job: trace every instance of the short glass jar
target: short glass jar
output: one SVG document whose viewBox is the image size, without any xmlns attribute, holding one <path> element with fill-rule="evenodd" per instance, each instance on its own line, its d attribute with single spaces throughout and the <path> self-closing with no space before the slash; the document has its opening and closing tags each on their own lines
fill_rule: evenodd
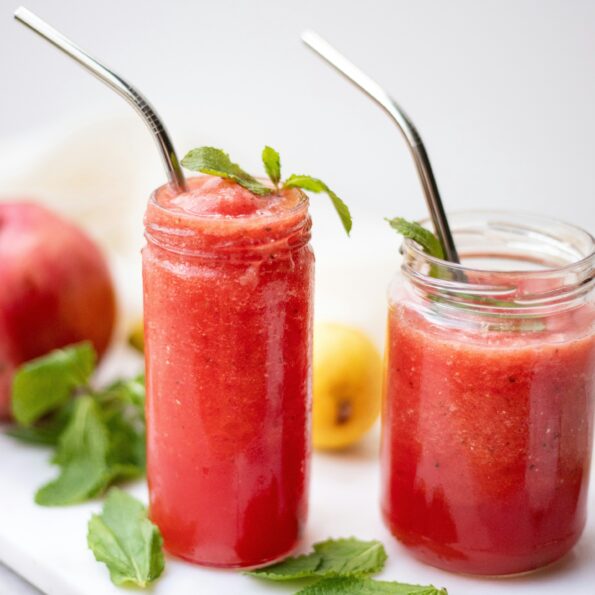
<svg viewBox="0 0 595 595">
<path fill-rule="evenodd" d="M 464 265 L 456 265 L 427 256 L 415 242 L 404 240 L 402 270 L 390 287 L 382 445 L 382 510 L 387 527 L 420 560 L 451 571 L 485 575 L 502 575 L 526 572 L 555 561 L 571 549 L 584 529 L 592 446 L 595 387 L 595 242 L 589 233 L 570 225 L 536 216 L 495 212 L 469 212 L 451 215 L 451 225 Z"/>
</svg>

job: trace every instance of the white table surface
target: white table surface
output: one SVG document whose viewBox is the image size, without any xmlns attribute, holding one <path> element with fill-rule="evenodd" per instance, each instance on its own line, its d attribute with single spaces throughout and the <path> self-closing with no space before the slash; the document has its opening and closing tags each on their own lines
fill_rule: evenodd
<svg viewBox="0 0 595 595">
<path fill-rule="evenodd" d="M 595 121 L 592 116 L 595 4 L 556 1 L 495 3 L 383 0 L 374 5 L 341 1 L 286 3 L 261 0 L 242 7 L 230 0 L 213 3 L 173 0 L 167 3 L 109 0 L 75 11 L 61 0 L 30 0 L 30 7 L 134 80 L 165 116 L 180 152 L 198 144 L 223 145 L 245 168 L 260 168 L 257 149 L 266 142 L 281 149 L 288 168 L 302 168 L 326 179 L 353 207 L 356 223 L 349 246 L 324 200 L 313 204 L 318 232 L 341 257 L 340 266 L 324 266 L 329 252 L 318 251 L 318 285 L 348 299 L 317 302 L 317 315 L 357 323 L 382 343 L 385 287 L 395 264 L 397 242 L 380 219 L 386 215 L 421 216 L 424 212 L 417 178 L 407 150 L 382 114 L 298 44 L 299 31 L 314 27 L 394 93 L 414 118 L 428 145 L 448 209 L 494 207 L 534 210 L 593 227 L 592 173 Z M 150 136 L 125 105 L 55 52 L 47 50 L 9 18 L 12 5 L 2 13 L 0 39 L 15 50 L 0 66 L 8 91 L 0 95 L 4 135 L 0 149 L 0 191 L 4 197 L 29 196 L 40 198 L 87 226 L 109 251 L 137 254 L 143 205 L 149 191 L 162 180 L 162 170 Z M 454 594 L 592 594 L 595 590 L 595 497 L 591 494 L 591 519 L 579 547 L 556 567 L 528 577 L 498 581 L 477 581 L 436 571 L 413 561 L 380 525 L 377 503 L 377 470 L 372 438 L 364 447 L 336 456 L 314 457 L 311 514 L 306 542 L 347 534 L 382 538 L 391 556 L 382 578 L 443 583 Z M 31 502 L 34 489 L 53 474 L 44 451 L 21 446 L 0 434 L 0 557 L 48 593 L 105 594 L 126 592 L 111 586 L 106 572 L 85 548 L 85 522 L 100 502 L 59 510 L 40 509 Z M 283 587 L 271 588 L 236 574 L 208 571 L 172 561 L 154 593 L 283 593 Z M 237 79 L 219 75 L 237 69 L 238 56 L 248 64 L 267 64 L 268 72 L 293 73 L 272 97 L 268 85 L 250 85 L 238 110 Z M 221 49 L 216 60 L 202 64 L 201 76 L 186 77 L 184 94 L 171 92 L 188 68 L 182 57 L 213 47 Z M 0 595 L 37 593 L 0 564 Z M 91 115 L 86 125 L 69 117 L 86 105 Z M 114 110 L 121 119 L 96 122 L 96 113 Z M 207 9 L 211 26 L 195 31 Z M 355 276 L 353 261 L 359 259 L 367 265 Z M 245 82 L 252 83 L 253 71 L 244 67 Z M 204 87 L 204 81 L 217 80 L 217 90 Z M 166 52 L 151 40 L 167 39 Z M 375 223 L 367 231 L 361 220 L 366 216 Z M 130 51 L 130 39 L 138 40 L 136 51 Z M 40 103 L 38 89 L 48 89 Z M 565 118 L 548 118 L 563 110 Z M 428 43 L 419 44 L 420 33 Z"/>
<path fill-rule="evenodd" d="M 447 573 L 424 565 L 410 557 L 406 550 L 392 538 L 381 522 L 378 504 L 379 472 L 377 458 L 378 433 L 377 428 L 360 445 L 346 452 L 335 454 L 315 454 L 313 461 L 310 516 L 303 544 L 304 551 L 314 542 L 331 537 L 355 536 L 365 539 L 379 539 L 385 544 L 389 559 L 379 578 L 448 587 L 450 595 L 555 595 L 592 595 L 595 590 L 595 493 L 590 496 L 590 519 L 583 537 L 575 549 L 559 563 L 540 572 L 521 577 L 496 580 L 476 579 Z M 125 591 L 112 585 L 104 566 L 96 562 L 86 546 L 86 524 L 92 513 L 101 509 L 100 500 L 64 508 L 45 508 L 34 505 L 33 495 L 36 488 L 56 473 L 48 463 L 48 453 L 43 449 L 20 444 L 0 432 L 0 562 L 11 567 L 47 595 L 122 595 Z M 293 593 L 296 587 L 285 585 L 271 585 L 236 572 L 205 569 L 168 557 L 166 571 L 151 592 L 155 595 L 219 595 L 223 593 L 257 594 L 262 593 Z M 37 592 L 19 582 L 0 567 L 0 595 L 29 595 Z M 128 372 L 133 365 L 121 351 L 112 356 L 112 366 Z M 138 482 L 127 488 L 138 497 L 146 499 L 145 482 Z"/>
<path fill-rule="evenodd" d="M 2 563 L 0 563 L 0 595 L 39 595 L 40 591 Z"/>
</svg>

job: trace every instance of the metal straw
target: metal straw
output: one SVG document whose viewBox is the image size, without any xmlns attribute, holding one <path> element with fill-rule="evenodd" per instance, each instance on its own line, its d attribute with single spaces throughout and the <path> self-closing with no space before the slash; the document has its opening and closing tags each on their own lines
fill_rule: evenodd
<svg viewBox="0 0 595 595">
<path fill-rule="evenodd" d="M 307 31 L 302 34 L 303 42 L 349 80 L 357 86 L 382 107 L 398 126 L 409 147 L 415 163 L 422 185 L 428 208 L 439 240 L 442 245 L 447 260 L 459 264 L 459 258 L 428 156 L 420 136 L 410 119 L 397 103 L 393 100 L 383 88 L 359 69 L 322 38 L 312 31 Z"/>
<path fill-rule="evenodd" d="M 122 78 L 93 58 L 48 24 L 24 7 L 19 7 L 14 14 L 15 19 L 28 27 L 73 59 L 130 103 L 141 116 L 152 133 L 160 150 L 169 181 L 181 192 L 185 187 L 185 179 L 171 140 L 161 120 L 154 109 L 140 92 Z"/>
</svg>

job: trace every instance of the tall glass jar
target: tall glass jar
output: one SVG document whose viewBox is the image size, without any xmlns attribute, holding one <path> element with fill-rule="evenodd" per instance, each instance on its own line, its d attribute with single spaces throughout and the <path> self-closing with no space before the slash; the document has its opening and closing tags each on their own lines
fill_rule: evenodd
<svg viewBox="0 0 595 595">
<path fill-rule="evenodd" d="M 178 195 L 168 186 L 158 189 L 149 200 L 145 221 L 147 244 L 143 251 L 143 270 L 146 354 L 148 475 L 151 517 L 161 529 L 167 550 L 175 555 L 205 565 L 227 567 L 254 567 L 284 556 L 295 547 L 306 519 L 310 447 L 309 442 L 313 267 L 313 255 L 309 243 L 311 224 L 306 196 L 296 189 L 260 198 L 231 182 L 209 175 L 188 179 L 188 191 Z"/>
<path fill-rule="evenodd" d="M 452 215 L 451 222 L 464 267 L 429 257 L 413 241 L 404 240 L 402 270 L 390 288 L 382 448 L 382 512 L 388 528 L 418 559 L 448 570 L 473 574 L 500 575 L 526 572 L 557 560 L 572 548 L 584 528 L 592 446 L 595 369 L 594 240 L 585 230 L 536 216 L 492 212 L 471 212 Z"/>
</svg>

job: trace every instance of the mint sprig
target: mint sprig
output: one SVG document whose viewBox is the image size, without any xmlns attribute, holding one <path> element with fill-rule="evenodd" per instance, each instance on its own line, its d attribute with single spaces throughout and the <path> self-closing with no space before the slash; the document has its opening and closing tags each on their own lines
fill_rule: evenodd
<svg viewBox="0 0 595 595">
<path fill-rule="evenodd" d="M 392 219 L 385 219 L 393 229 L 403 236 L 416 242 L 429 255 L 439 259 L 444 259 L 444 253 L 443 248 L 440 242 L 433 232 L 425 228 L 416 222 L 411 222 L 400 217 L 396 217 Z"/>
<path fill-rule="evenodd" d="M 278 151 L 266 145 L 262 152 L 262 159 L 266 173 L 273 185 L 267 186 L 246 172 L 236 164 L 232 162 L 227 153 L 214 147 L 202 147 L 193 149 L 187 153 L 180 163 L 187 169 L 232 180 L 258 196 L 266 196 L 285 188 L 297 188 L 316 193 L 325 193 L 329 196 L 347 234 L 349 235 L 352 228 L 352 218 L 348 207 L 340 197 L 321 180 L 312 176 L 292 174 L 285 181 L 281 183 L 281 161 Z"/>
<path fill-rule="evenodd" d="M 447 591 L 430 586 L 413 585 L 404 583 L 373 580 L 370 576 L 382 571 L 387 558 L 384 546 L 378 540 L 364 541 L 354 538 L 330 539 L 314 544 L 312 552 L 305 555 L 290 557 L 278 563 L 245 573 L 258 578 L 274 581 L 292 581 L 304 579 L 319 579 L 297 592 L 301 595 L 349 595 L 355 593 L 366 595 L 384 594 L 407 595 L 447 595 Z"/>
<path fill-rule="evenodd" d="M 117 382 L 103 389 L 95 390 L 90 387 L 90 380 L 95 368 L 96 355 L 90 343 L 82 343 L 58 350 L 24 364 L 16 371 L 13 387 L 12 404 L 17 424 L 8 430 L 8 434 L 27 443 L 53 446 L 55 450 L 52 462 L 60 468 L 56 478 L 40 488 L 35 495 L 35 502 L 45 506 L 63 506 L 87 500 L 101 493 L 114 482 L 143 475 L 146 467 L 145 456 L 144 381 L 142 377 Z"/>
<path fill-rule="evenodd" d="M 36 503 L 47 506 L 65 505 L 80 502 L 92 497 L 101 491 L 106 482 L 108 473 L 107 454 L 109 447 L 109 438 L 97 406 L 92 397 L 85 396 L 78 399 L 69 423 L 60 438 L 53 462 L 61 467 L 61 471 L 58 477 L 38 490 L 35 496 Z"/>
<path fill-rule="evenodd" d="M 85 501 L 102 493 L 114 482 L 143 475 L 145 471 L 145 420 L 144 416 L 145 386 L 142 376 L 116 382 L 103 389 L 93 389 L 90 382 L 97 357 L 90 343 L 82 343 L 57 350 L 24 364 L 15 373 L 12 410 L 18 412 L 17 423 L 7 433 L 25 442 L 55 447 L 52 462 L 60 468 L 57 477 L 40 488 L 35 495 L 35 502 L 44 506 L 62 506 Z M 106 563 L 114 584 L 130 584 L 146 587 L 162 573 L 164 565 L 161 536 L 157 528 L 148 520 L 145 507 L 126 493 L 111 488 L 101 515 L 94 515 L 89 524 L 88 543 L 98 560 Z"/>
<path fill-rule="evenodd" d="M 101 513 L 93 515 L 88 524 L 87 542 L 97 561 L 105 563 L 109 571 L 112 582 L 117 585 L 134 585 L 142 588 L 146 587 L 160 576 L 164 570 L 165 562 L 162 546 L 162 538 L 158 528 L 149 520 L 145 506 L 133 497 L 116 488 L 112 488 L 109 492 Z"/>
<path fill-rule="evenodd" d="M 293 580 L 299 578 L 339 576 L 366 576 L 378 572 L 382 569 L 387 558 L 383 544 L 377 541 L 363 541 L 353 538 L 331 539 L 314 544 L 312 553 L 300 556 L 288 558 L 281 562 L 267 567 L 249 572 L 248 574 L 269 580 L 278 581 Z"/>
</svg>

